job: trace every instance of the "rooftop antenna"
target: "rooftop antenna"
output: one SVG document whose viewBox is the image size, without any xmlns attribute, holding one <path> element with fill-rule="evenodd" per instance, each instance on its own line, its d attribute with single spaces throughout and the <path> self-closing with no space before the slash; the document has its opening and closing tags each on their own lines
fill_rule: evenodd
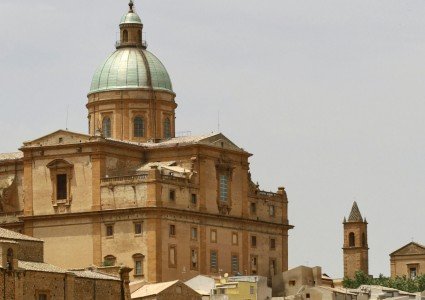
<svg viewBox="0 0 425 300">
<path fill-rule="evenodd" d="M 69 104 L 67 105 L 66 120 L 66 129 L 68 132 L 68 125 L 69 111 Z"/>
</svg>

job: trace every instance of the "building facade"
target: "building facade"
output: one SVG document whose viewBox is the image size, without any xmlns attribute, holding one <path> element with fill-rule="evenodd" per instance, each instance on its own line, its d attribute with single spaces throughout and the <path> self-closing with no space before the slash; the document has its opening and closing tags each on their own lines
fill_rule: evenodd
<svg viewBox="0 0 425 300">
<path fill-rule="evenodd" d="M 404 276 L 414 279 L 416 276 L 423 275 L 425 270 L 425 246 L 422 245 L 415 242 L 411 242 L 406 245 L 395 251 L 390 254 L 391 272 L 391 277 Z"/>
<path fill-rule="evenodd" d="M 250 154 L 219 133 L 200 136 L 175 137 L 175 110 L 177 106 L 170 78 L 164 66 L 147 48 L 142 32 L 143 24 L 130 1 L 129 10 L 120 21 L 120 41 L 116 44 L 117 49 L 95 72 L 88 96 L 89 134 L 83 134 L 60 130 L 23 144 L 19 153 L 0 154 L 0 222 L 6 227 L 44 240 L 46 261 L 65 268 L 77 268 L 89 265 L 110 266 L 123 264 L 132 267 L 131 280 L 142 279 L 152 282 L 189 279 L 199 274 L 219 274 L 224 273 L 266 276 L 270 277 L 288 268 L 288 232 L 292 227 L 288 221 L 288 200 L 283 186 L 275 192 L 263 192 L 251 179 L 249 164 Z"/>
<path fill-rule="evenodd" d="M 23 235 L 6 229 L 0 228 L 0 298 L 11 300 L 21 300 L 28 299 L 45 300 L 62 299 L 75 300 L 83 299 L 92 300 L 96 299 L 113 300 L 130 300 L 129 279 L 129 272 L 131 269 L 123 267 L 118 270 L 119 276 L 115 276 L 101 272 L 92 268 L 76 270 L 66 270 L 61 268 L 44 262 L 43 241 L 38 239 Z"/>
<path fill-rule="evenodd" d="M 362 271 L 366 274 L 368 274 L 368 250 L 367 221 L 362 216 L 356 202 L 354 202 L 349 217 L 347 221 L 344 217 L 343 223 L 344 233 L 343 258 L 344 268 L 344 277 L 353 278 L 357 271 Z"/>
</svg>

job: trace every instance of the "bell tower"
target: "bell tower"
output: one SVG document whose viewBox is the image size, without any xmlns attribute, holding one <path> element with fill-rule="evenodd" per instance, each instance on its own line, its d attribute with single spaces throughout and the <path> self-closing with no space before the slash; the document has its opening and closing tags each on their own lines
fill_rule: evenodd
<svg viewBox="0 0 425 300">
<path fill-rule="evenodd" d="M 354 202 L 349 216 L 347 221 L 345 217 L 343 223 L 344 233 L 343 258 L 344 266 L 344 277 L 353 278 L 357 271 L 362 271 L 366 274 L 368 274 L 368 255 L 367 226 L 367 222 L 365 218 L 363 218 L 356 202 Z"/>
</svg>

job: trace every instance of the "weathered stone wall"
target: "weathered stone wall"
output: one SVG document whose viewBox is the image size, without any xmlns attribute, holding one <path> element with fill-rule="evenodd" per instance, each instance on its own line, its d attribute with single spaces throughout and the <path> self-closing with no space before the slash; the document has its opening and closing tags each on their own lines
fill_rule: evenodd
<svg viewBox="0 0 425 300">
<path fill-rule="evenodd" d="M 44 260 L 44 244 L 43 242 L 31 241 L 20 240 L 18 249 L 17 258 L 24 261 L 43 262 Z"/>
<path fill-rule="evenodd" d="M 79 278 L 75 278 L 75 279 L 74 300 L 78 299 L 93 300 L 97 299 L 108 300 L 113 300 L 120 299 L 121 295 L 121 281 L 97 280 L 85 278 Z"/>
<path fill-rule="evenodd" d="M 23 291 L 24 299 L 34 299 L 37 292 L 46 292 L 46 294 L 50 296 L 49 299 L 64 299 L 64 278 L 65 274 L 61 274 L 53 273 L 42 272 L 26 271 L 23 276 L 18 280 L 23 280 Z"/>
<path fill-rule="evenodd" d="M 185 285 L 184 284 L 176 283 L 176 284 L 170 287 L 159 294 L 157 295 L 156 299 L 159 300 L 167 300 L 171 299 L 178 300 L 201 300 L 201 298 L 199 294 Z"/>
</svg>

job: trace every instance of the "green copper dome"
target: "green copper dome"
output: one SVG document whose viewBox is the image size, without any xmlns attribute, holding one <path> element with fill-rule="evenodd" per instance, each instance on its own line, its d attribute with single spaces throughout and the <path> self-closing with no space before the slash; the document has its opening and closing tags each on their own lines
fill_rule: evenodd
<svg viewBox="0 0 425 300">
<path fill-rule="evenodd" d="M 127 13 L 121 18 L 120 24 L 142 24 L 141 20 L 137 13 L 131 11 Z"/>
<path fill-rule="evenodd" d="M 172 85 L 168 72 L 158 58 L 148 51 L 144 49 L 128 47 L 116 50 L 96 71 L 93 78 L 89 94 L 102 91 L 141 88 L 152 88 L 156 90 L 163 90 L 173 92 Z"/>
</svg>

